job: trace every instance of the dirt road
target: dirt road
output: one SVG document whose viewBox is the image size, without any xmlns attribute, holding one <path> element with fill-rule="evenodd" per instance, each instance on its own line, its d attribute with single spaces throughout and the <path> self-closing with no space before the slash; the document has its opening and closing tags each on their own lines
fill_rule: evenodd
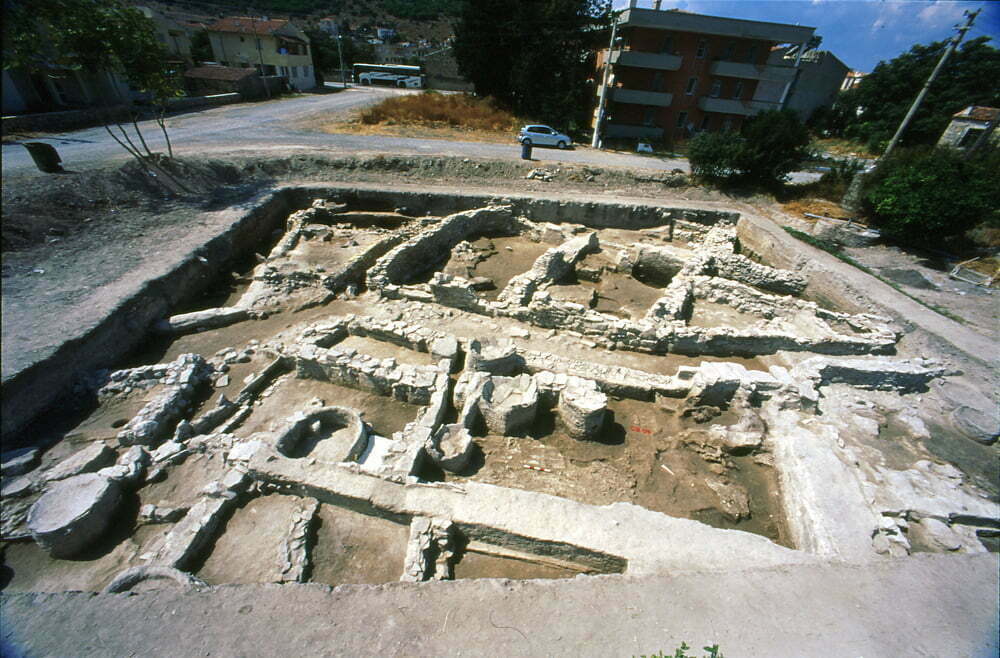
<svg viewBox="0 0 1000 658">
<path fill-rule="evenodd" d="M 304 118 L 325 114 L 342 114 L 374 104 L 391 94 L 414 93 L 390 89 L 354 87 L 340 93 L 323 95 L 301 95 L 268 102 L 235 104 L 177 116 L 168 120 L 167 125 L 175 153 L 224 156 L 259 151 L 301 149 L 332 156 L 360 154 L 431 155 L 500 159 L 520 159 L 520 147 L 512 137 L 509 144 L 500 144 L 345 134 L 329 134 L 300 128 Z M 112 160 L 125 160 L 128 156 L 101 126 L 35 140 L 49 143 L 57 148 L 67 169 L 79 171 L 105 165 Z M 688 169 L 686 161 L 599 151 L 582 146 L 574 149 L 535 148 L 532 156 L 539 166 L 560 163 L 571 163 L 659 170 Z M 17 143 L 2 146 L 3 175 L 27 173 L 36 169 L 27 151 Z M 139 122 L 151 149 L 166 152 L 166 143 L 154 121 Z"/>
</svg>

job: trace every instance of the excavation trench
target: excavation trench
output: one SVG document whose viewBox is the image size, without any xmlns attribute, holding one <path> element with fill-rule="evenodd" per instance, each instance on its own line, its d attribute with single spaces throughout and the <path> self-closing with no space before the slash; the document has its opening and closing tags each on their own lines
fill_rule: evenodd
<svg viewBox="0 0 1000 658">
<path fill-rule="evenodd" d="M 47 450 L 40 473 L 99 445 L 107 446 L 106 463 L 87 462 L 76 472 L 91 472 L 124 459 L 133 442 L 148 455 L 102 548 L 69 561 L 50 558 L 30 542 L 23 514 L 6 513 L 4 562 L 10 589 L 102 588 L 122 569 L 148 563 L 178 566 L 211 584 L 257 582 L 383 583 L 410 577 L 556 578 L 627 571 L 630 560 L 620 539 L 581 539 L 576 530 L 549 528 L 543 519 L 521 520 L 476 501 L 507 497 L 542 508 L 579 510 L 603 519 L 621 502 L 643 519 L 685 519 L 759 535 L 777 555 L 791 545 L 776 470 L 757 407 L 779 384 L 750 395 L 740 381 L 765 380 L 769 353 L 833 349 L 852 354 L 882 349 L 880 330 L 814 308 L 774 288 L 797 286 L 795 278 L 738 260 L 733 226 L 736 213 L 355 189 L 291 188 L 277 192 L 161 280 L 148 284 L 102 325 L 58 354 L 74 368 L 42 364 L 4 387 L 5 406 L 48 386 L 63 389 L 77 377 L 76 405 L 56 405 L 31 427 Z M 516 430 L 501 432 L 489 424 L 504 402 L 483 392 L 515 385 L 538 397 Z M 566 409 L 573 387 L 586 391 L 593 426 L 583 436 Z M 16 507 L 27 509 L 45 485 L 42 478 Z M 14 427 L 42 408 L 42 401 L 24 406 Z M 438 445 L 447 429 L 460 447 Z M 809 340 L 788 337 L 790 325 Z"/>
</svg>

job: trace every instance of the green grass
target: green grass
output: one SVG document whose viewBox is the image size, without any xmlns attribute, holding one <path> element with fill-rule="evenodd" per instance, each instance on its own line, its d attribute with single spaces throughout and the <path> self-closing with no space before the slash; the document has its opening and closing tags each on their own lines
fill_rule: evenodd
<svg viewBox="0 0 1000 658">
<path fill-rule="evenodd" d="M 826 252 L 881 281 L 907 297 L 927 308 L 946 317 L 962 324 L 969 324 L 965 319 L 939 306 L 928 303 L 912 295 L 895 282 L 888 280 L 869 268 L 842 252 L 841 247 L 831 242 L 819 239 L 796 229 L 784 226 L 784 230 L 794 237 L 810 245 Z"/>
</svg>

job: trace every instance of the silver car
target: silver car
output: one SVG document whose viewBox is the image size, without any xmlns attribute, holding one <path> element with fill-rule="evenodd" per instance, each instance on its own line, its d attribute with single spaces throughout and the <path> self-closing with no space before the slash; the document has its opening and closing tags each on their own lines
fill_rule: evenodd
<svg viewBox="0 0 1000 658">
<path fill-rule="evenodd" d="M 572 145 L 572 139 L 568 136 L 555 130 L 549 126 L 543 125 L 527 125 L 522 127 L 518 135 L 518 141 L 524 145 L 533 145 L 556 146 L 557 148 L 564 149 Z"/>
</svg>

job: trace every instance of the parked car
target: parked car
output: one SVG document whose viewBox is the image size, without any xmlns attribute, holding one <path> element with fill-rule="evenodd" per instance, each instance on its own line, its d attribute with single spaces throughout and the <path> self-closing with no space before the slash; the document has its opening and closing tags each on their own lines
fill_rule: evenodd
<svg viewBox="0 0 1000 658">
<path fill-rule="evenodd" d="M 518 140 L 521 144 L 527 145 L 555 146 L 561 149 L 564 149 L 572 145 L 572 139 L 568 136 L 555 130 L 549 126 L 543 125 L 527 125 L 522 127 L 518 135 Z"/>
</svg>

